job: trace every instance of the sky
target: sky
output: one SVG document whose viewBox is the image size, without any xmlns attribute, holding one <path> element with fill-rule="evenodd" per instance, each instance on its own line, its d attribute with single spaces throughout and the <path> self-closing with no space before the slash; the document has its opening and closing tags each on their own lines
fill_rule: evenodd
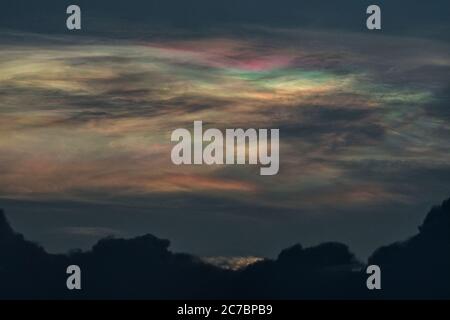
<svg viewBox="0 0 450 320">
<path fill-rule="evenodd" d="M 283 248 L 298 242 L 308 246 L 326 241 L 343 241 L 362 259 L 378 246 L 412 235 L 430 207 L 450 196 L 450 111 L 449 3 L 445 1 L 420 2 L 416 1 L 378 1 L 382 11 L 382 31 L 365 30 L 367 1 L 338 3 L 330 1 L 78 1 L 82 11 L 82 31 L 65 31 L 65 9 L 69 2 L 48 0 L 31 3 L 24 1 L 1 1 L 0 26 L 0 207 L 4 208 L 15 229 L 54 252 L 90 247 L 99 238 L 110 235 L 127 237 L 148 233 L 172 240 L 172 249 L 207 256 L 274 256 Z M 280 170 L 277 176 L 260 176 L 258 166 L 174 166 L 170 159 L 172 130 L 192 127 L 195 120 L 203 120 L 205 128 L 280 128 Z"/>
</svg>

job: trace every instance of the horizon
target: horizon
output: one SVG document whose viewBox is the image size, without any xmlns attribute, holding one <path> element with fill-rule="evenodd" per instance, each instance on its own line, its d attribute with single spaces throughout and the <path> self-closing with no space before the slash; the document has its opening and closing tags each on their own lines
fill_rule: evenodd
<svg viewBox="0 0 450 320">
<path fill-rule="evenodd" d="M 324 242 L 306 246 L 304 246 L 300 243 L 292 243 L 281 248 L 280 249 L 277 255 L 271 257 L 267 256 L 253 256 L 249 255 L 233 256 L 223 256 L 219 255 L 211 256 L 198 256 L 203 262 L 217 267 L 222 269 L 235 271 L 237 270 L 244 269 L 253 264 L 268 260 L 273 260 L 279 258 L 283 251 L 287 249 L 292 248 L 299 245 L 306 249 L 312 249 L 318 246 L 329 243 L 340 243 L 333 241 L 324 241 Z M 97 240 L 89 247 L 83 249 L 79 248 L 69 248 L 63 252 L 50 252 L 40 243 L 29 239 L 25 236 L 25 241 L 30 241 L 41 248 L 46 252 L 50 254 L 65 255 L 70 255 L 75 252 L 80 253 L 87 253 L 91 251 L 101 242 L 106 240 L 131 240 L 142 237 L 148 236 L 155 237 L 163 241 L 169 241 L 168 249 L 175 254 L 190 254 L 195 256 L 195 254 L 187 252 L 172 251 L 172 243 L 170 239 L 163 239 L 152 233 L 146 233 L 130 237 L 126 237 L 116 234 L 108 233 L 108 229 L 105 229 L 105 234 Z M 428 211 L 424 216 L 421 224 L 417 225 L 417 229 L 415 233 L 404 239 L 399 239 L 393 243 L 386 243 L 375 249 L 366 259 L 362 259 L 356 255 L 357 263 L 366 264 L 376 251 L 381 248 L 401 242 L 408 242 L 412 239 L 426 222 L 431 212 L 441 205 L 435 204 Z M 7 213 L 0 207 L 0 217 L 5 219 L 6 226 L 12 229 L 15 234 L 22 234 L 22 232 L 14 227 L 9 221 Z M 441 206 L 446 203 L 450 203 L 450 197 L 442 202 Z M 349 246 L 350 252 L 353 252 L 351 246 Z M 348 246 L 344 242 L 343 245 Z"/>
</svg>

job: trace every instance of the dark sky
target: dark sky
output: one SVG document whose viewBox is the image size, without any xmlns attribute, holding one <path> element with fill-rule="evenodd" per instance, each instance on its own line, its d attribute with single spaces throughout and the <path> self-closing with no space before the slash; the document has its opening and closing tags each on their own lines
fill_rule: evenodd
<svg viewBox="0 0 450 320">
<path fill-rule="evenodd" d="M 266 0 L 242 0 L 219 1 L 197 0 L 186 1 L 180 0 L 133 0 L 129 1 L 107 0 L 88 0 L 70 1 L 48 0 L 37 1 L 15 0 L 2 0 L 2 9 L 0 13 L 1 27 L 34 32 L 66 32 L 64 23 L 61 23 L 61 14 L 69 4 L 81 5 L 86 22 L 84 33 L 94 32 L 111 33 L 115 31 L 142 31 L 137 26 L 143 25 L 150 26 L 160 26 L 207 31 L 212 27 L 230 25 L 255 24 L 268 27 L 306 27 L 315 29 L 365 31 L 365 9 L 372 4 L 377 4 L 382 8 L 383 34 L 395 34 L 399 35 L 437 37 L 448 40 L 448 17 L 450 13 L 450 4 L 444 0 L 436 0 L 427 2 L 406 0 L 390 1 L 383 0 L 375 1 L 287 0 L 276 1 Z"/>
<path fill-rule="evenodd" d="M 106 235 L 131 236 L 148 232 L 172 240 L 174 249 L 202 255 L 274 255 L 282 248 L 297 242 L 307 245 L 333 240 L 344 241 L 363 259 L 376 247 L 412 235 L 431 205 L 439 203 L 450 194 L 449 119 L 449 29 L 450 3 L 446 1 L 257 1 L 55 1 L 1 1 L 0 17 L 0 204 L 16 229 L 54 252 L 76 247 L 89 247 L 96 240 Z M 209 127 L 280 128 L 280 174 L 272 177 L 259 177 L 256 167 L 174 167 L 170 161 L 170 132 L 178 127 L 191 128 L 193 120 L 203 120 Z M 82 8 L 82 31 L 65 30 L 65 6 L 76 3 Z M 382 31 L 368 31 L 365 27 L 366 7 L 377 3 L 382 9 Z"/>
</svg>

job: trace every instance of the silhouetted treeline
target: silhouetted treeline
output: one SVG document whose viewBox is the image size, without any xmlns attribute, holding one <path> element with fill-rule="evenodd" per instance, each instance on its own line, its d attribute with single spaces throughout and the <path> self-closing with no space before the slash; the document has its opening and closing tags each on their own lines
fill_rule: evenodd
<svg viewBox="0 0 450 320">
<path fill-rule="evenodd" d="M 419 233 L 410 239 L 377 249 L 367 263 L 380 265 L 382 289 L 370 291 L 366 286 L 366 266 L 357 260 L 346 245 L 338 243 L 326 243 L 309 248 L 296 245 L 282 251 L 276 260 L 265 259 L 238 271 L 225 270 L 206 263 L 197 257 L 187 254 L 172 253 L 169 249 L 170 242 L 148 235 L 126 240 L 109 238 L 101 240 L 88 252 L 75 251 L 68 254 L 49 254 L 40 246 L 27 240 L 20 234 L 14 232 L 0 209 L 0 299 L 221 299 L 373 299 L 417 299 L 450 299 L 450 199 L 430 211 L 419 229 Z M 69 291 L 66 286 L 66 267 L 74 264 L 80 266 L 82 271 L 82 290 Z"/>
</svg>

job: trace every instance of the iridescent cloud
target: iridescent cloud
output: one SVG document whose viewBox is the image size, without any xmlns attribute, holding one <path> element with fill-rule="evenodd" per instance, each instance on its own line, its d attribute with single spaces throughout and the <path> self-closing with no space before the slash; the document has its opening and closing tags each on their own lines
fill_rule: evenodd
<svg viewBox="0 0 450 320">
<path fill-rule="evenodd" d="M 375 176 L 361 177 L 346 164 L 354 163 L 356 167 L 367 162 L 413 162 L 423 167 L 450 163 L 448 134 L 450 129 L 448 119 L 426 111 L 441 100 L 440 92 L 447 88 L 450 62 L 447 44 L 417 39 L 402 40 L 380 36 L 368 45 L 360 45 L 361 36 L 349 34 L 335 40 L 333 33 L 316 33 L 300 31 L 265 30 L 264 35 L 251 40 L 234 37 L 190 37 L 184 40 L 123 40 L 112 43 L 81 38 L 72 44 L 55 39 L 54 44 L 33 35 L 24 35 L 34 40 L 30 46 L 15 41 L 0 46 L 0 196 L 8 198 L 102 200 L 119 197 L 185 193 L 219 195 L 267 205 L 297 208 L 319 205 L 360 205 L 388 201 L 410 201 L 411 193 Z M 170 161 L 170 132 L 178 127 L 192 128 L 193 120 L 203 120 L 207 126 L 220 128 L 251 127 L 281 128 L 281 169 L 279 175 L 270 180 L 257 176 L 253 169 L 247 166 L 225 167 L 175 167 Z"/>
</svg>

